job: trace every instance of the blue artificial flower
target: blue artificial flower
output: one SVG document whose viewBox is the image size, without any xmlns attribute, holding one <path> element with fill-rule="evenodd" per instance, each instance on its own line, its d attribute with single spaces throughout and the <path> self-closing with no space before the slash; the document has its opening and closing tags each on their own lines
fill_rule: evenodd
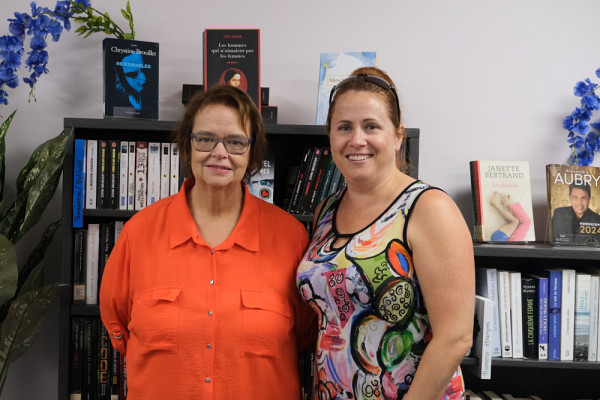
<svg viewBox="0 0 600 400">
<path fill-rule="evenodd" d="M 575 96 L 580 97 L 581 97 L 588 93 L 588 87 L 587 83 L 583 81 L 578 81 L 580 82 L 577 82 L 573 89 L 574 93 Z"/>
<path fill-rule="evenodd" d="M 586 95 L 582 97 L 582 104 L 586 109 L 591 110 L 597 110 L 600 106 L 600 99 L 594 94 L 589 94 L 591 95 Z"/>
<path fill-rule="evenodd" d="M 5 35 L 0 37 L 0 51 L 5 52 L 18 52 L 23 53 L 23 43 L 20 38 L 13 36 Z"/>
<path fill-rule="evenodd" d="M 44 50 L 42 49 L 46 48 L 47 44 L 43 37 L 38 37 L 34 36 L 30 41 L 30 48 L 35 51 Z"/>
<path fill-rule="evenodd" d="M 91 6 L 91 1 L 89 0 L 74 0 L 74 3 L 78 5 L 82 6 L 86 8 Z"/>
<path fill-rule="evenodd" d="M 63 27 L 59 21 L 55 20 L 54 20 L 49 24 L 48 29 L 48 33 L 50 33 L 54 42 L 58 42 L 58 41 L 63 30 Z"/>
<path fill-rule="evenodd" d="M 600 131 L 600 120 L 593 122 L 590 124 L 592 128 L 597 130 Z M 600 139 L 600 136 L 599 137 Z"/>
<path fill-rule="evenodd" d="M 70 30 L 71 25 L 70 23 L 70 19 L 74 14 L 72 10 L 70 2 L 67 0 L 59 0 L 56 4 L 54 11 L 54 15 L 56 19 L 63 22 L 64 27 L 67 31 Z"/>
<path fill-rule="evenodd" d="M 590 126 L 585 122 L 578 122 L 573 125 L 573 129 L 572 130 L 580 135 L 584 135 L 590 130 Z"/>
<path fill-rule="evenodd" d="M 9 30 L 11 34 L 18 37 L 22 39 L 25 37 L 25 23 L 30 20 L 29 14 L 14 12 L 15 19 L 8 19 L 9 23 Z"/>
<path fill-rule="evenodd" d="M 585 108 L 582 108 L 576 107 L 574 111 L 571 113 L 570 117 L 574 119 L 574 120 L 585 121 L 589 121 L 591 117 L 591 111 Z"/>
</svg>

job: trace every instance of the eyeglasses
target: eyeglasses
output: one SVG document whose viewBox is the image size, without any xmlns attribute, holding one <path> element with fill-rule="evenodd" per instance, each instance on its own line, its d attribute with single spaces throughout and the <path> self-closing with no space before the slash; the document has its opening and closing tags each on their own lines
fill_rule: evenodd
<svg viewBox="0 0 600 400">
<path fill-rule="evenodd" d="M 198 133 L 190 133 L 190 137 L 195 150 L 205 152 L 209 152 L 215 149 L 218 143 L 223 143 L 226 151 L 233 155 L 239 155 L 243 154 L 248 150 L 249 146 L 253 141 L 254 139 L 239 135 L 232 135 L 221 138 L 209 132 L 200 132 Z"/>
<path fill-rule="evenodd" d="M 396 91 L 394 87 L 388 82 L 385 79 L 375 76 L 362 73 L 352 76 L 348 77 L 343 80 L 335 86 L 331 90 L 329 98 L 329 103 L 330 107 L 336 93 L 340 88 L 348 83 L 358 80 L 362 78 L 366 82 L 374 84 L 382 89 L 391 91 L 396 101 L 396 105 L 398 117 L 400 120 L 401 113 L 400 115 L 399 99 Z"/>
</svg>

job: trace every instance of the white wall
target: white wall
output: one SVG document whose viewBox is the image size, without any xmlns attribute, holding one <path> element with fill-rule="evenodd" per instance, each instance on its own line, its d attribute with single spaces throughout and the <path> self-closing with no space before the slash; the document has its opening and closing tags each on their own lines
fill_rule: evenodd
<svg viewBox="0 0 600 400">
<path fill-rule="evenodd" d="M 569 1 L 565 0 L 495 1 L 467 0 L 442 1 L 426 0 L 395 0 L 372 2 L 350 0 L 254 1 L 178 1 L 131 0 L 139 40 L 160 42 L 160 119 L 175 120 L 182 116 L 181 91 L 182 83 L 202 83 L 201 33 L 206 28 L 261 28 L 262 86 L 271 87 L 271 104 L 279 106 L 279 123 L 312 124 L 315 118 L 319 54 L 331 51 L 376 51 L 382 68 L 389 72 L 399 88 L 406 126 L 421 128 L 420 178 L 445 189 L 456 200 L 470 225 L 472 220 L 468 161 L 475 159 L 530 160 L 536 232 L 539 241 L 544 239 L 546 204 L 544 168 L 546 163 L 565 162 L 569 154 L 561 119 L 578 103 L 571 90 L 576 81 L 589 77 L 598 82 L 593 72 L 600 66 L 598 24 L 600 2 L 592 0 Z M 16 107 L 18 112 L 7 137 L 7 179 L 11 184 L 34 147 L 61 132 L 64 117 L 102 118 L 101 35 L 83 39 L 67 31 L 58 43 L 49 44 L 50 73 L 41 78 L 36 90 L 37 103 L 27 103 L 27 87 L 23 84 L 9 95 L 10 106 L 0 106 L 0 113 L 4 118 Z M 43 335 L 30 352 L 12 365 L 2 399 L 47 399 L 56 397 L 58 329 L 56 307 L 48 315 Z M 15 10 L 27 11 L 30 0 L 1 0 L 0 5 L 0 35 L 9 31 L 7 20 Z M 125 0 L 96 0 L 93 5 L 108 12 L 118 20 Z M 60 199 L 55 201 L 47 219 L 60 218 Z M 52 1 L 38 0 L 39 5 L 54 7 Z"/>
</svg>

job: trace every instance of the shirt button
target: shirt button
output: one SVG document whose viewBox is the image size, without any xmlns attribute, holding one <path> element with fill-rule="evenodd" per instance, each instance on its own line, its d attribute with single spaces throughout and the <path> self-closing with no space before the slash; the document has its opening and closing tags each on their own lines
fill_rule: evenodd
<svg viewBox="0 0 600 400">
<path fill-rule="evenodd" d="M 211 349 L 213 347 L 209 344 L 207 344 L 207 349 Z"/>
<path fill-rule="evenodd" d="M 205 382 L 209 383 L 210 382 L 210 378 L 208 377 L 206 377 L 205 380 Z"/>
<path fill-rule="evenodd" d="M 208 313 L 209 316 L 212 316 L 213 314 L 212 310 L 211 312 L 210 310 Z"/>
<path fill-rule="evenodd" d="M 211 285 L 215 284 L 214 283 L 214 280 L 210 280 L 209 283 Z"/>
</svg>

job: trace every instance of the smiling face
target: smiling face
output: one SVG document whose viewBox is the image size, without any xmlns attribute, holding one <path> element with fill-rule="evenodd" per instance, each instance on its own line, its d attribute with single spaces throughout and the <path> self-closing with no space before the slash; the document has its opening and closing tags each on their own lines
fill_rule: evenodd
<svg viewBox="0 0 600 400">
<path fill-rule="evenodd" d="M 233 155 L 228 153 L 222 143 L 218 143 L 214 150 L 208 152 L 198 151 L 191 147 L 191 167 L 196 185 L 205 186 L 209 189 L 224 188 L 238 188 L 248 167 L 250 148 L 243 155 Z M 209 132 L 221 138 L 232 135 L 240 135 L 249 137 L 248 130 L 240 126 L 238 113 L 232 108 L 217 104 L 212 104 L 203 108 L 195 115 L 192 132 Z"/>
<path fill-rule="evenodd" d="M 582 189 L 576 188 L 572 188 L 570 195 L 570 201 L 574 212 L 578 218 L 582 217 L 589 207 L 590 197 L 586 191 Z"/>
<path fill-rule="evenodd" d="M 331 122 L 329 134 L 332 156 L 336 164 L 348 182 L 359 182 L 370 181 L 375 183 L 389 176 L 396 169 L 395 156 L 401 145 L 401 129 L 395 129 L 389 117 L 389 113 L 385 103 L 379 94 L 367 92 L 351 90 L 340 95 L 337 99 L 335 108 L 331 117 Z"/>
</svg>

